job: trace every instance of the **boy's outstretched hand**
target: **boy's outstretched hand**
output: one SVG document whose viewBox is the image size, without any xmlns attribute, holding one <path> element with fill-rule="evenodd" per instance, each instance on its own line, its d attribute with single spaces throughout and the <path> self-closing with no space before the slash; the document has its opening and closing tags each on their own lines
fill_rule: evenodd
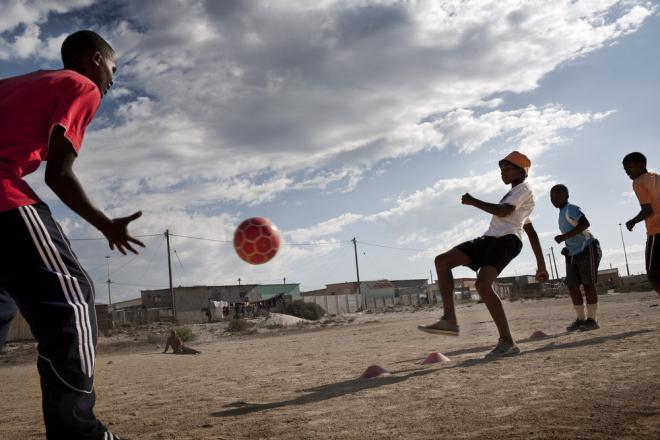
<svg viewBox="0 0 660 440">
<path fill-rule="evenodd" d="M 633 231 L 634 225 L 635 227 L 636 222 L 632 221 L 634 220 L 630 220 L 625 223 L 626 227 L 629 231 Z"/>
<path fill-rule="evenodd" d="M 542 282 L 548 281 L 549 277 L 547 270 L 544 268 L 539 268 L 536 273 L 536 277 L 535 277 L 537 281 Z"/>
<path fill-rule="evenodd" d="M 461 200 L 462 204 L 467 205 L 472 205 L 476 199 L 468 193 L 466 193 L 462 196 Z"/>
<path fill-rule="evenodd" d="M 139 253 L 132 247 L 130 243 L 136 244 L 142 247 L 146 247 L 143 243 L 129 235 L 127 227 L 129 223 L 138 218 L 143 214 L 139 211 L 129 216 L 111 219 L 109 223 L 100 230 L 108 240 L 110 248 L 114 250 L 115 248 L 125 255 L 127 249 L 137 255 Z"/>
</svg>

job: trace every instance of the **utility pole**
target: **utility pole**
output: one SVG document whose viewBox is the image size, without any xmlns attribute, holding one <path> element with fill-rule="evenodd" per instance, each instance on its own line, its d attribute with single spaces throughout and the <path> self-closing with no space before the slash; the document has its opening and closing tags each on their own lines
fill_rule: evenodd
<svg viewBox="0 0 660 440">
<path fill-rule="evenodd" d="M 238 285 L 240 288 L 241 284 L 241 278 L 238 278 Z"/>
<path fill-rule="evenodd" d="M 555 269 L 556 279 L 559 279 L 560 277 L 558 272 L 558 268 L 555 257 L 554 253 L 554 249 L 551 245 L 551 249 L 552 257 L 554 263 Z"/>
<path fill-rule="evenodd" d="M 549 263 L 549 264 L 551 271 L 551 275 L 554 279 L 553 267 L 552 262 L 551 255 L 549 252 L 547 255 Z"/>
<path fill-rule="evenodd" d="M 620 232 L 623 246 L 624 256 L 626 264 L 627 275 L 630 276 L 629 266 L 628 263 L 626 250 L 625 243 L 622 231 L 622 225 L 623 224 L 619 223 Z"/>
<path fill-rule="evenodd" d="M 362 297 L 360 284 L 359 267 L 358 262 L 357 247 L 356 243 L 357 243 L 355 236 L 351 241 L 353 242 L 354 248 L 355 260 L 357 279 L 357 286 L 358 294 L 362 299 L 363 304 L 363 308 L 366 309 L 366 298 Z"/>
<path fill-rule="evenodd" d="M 430 276 L 430 284 L 433 284 L 434 283 L 433 279 L 432 270 L 429 270 Z"/>
<path fill-rule="evenodd" d="M 169 287 L 171 296 L 174 322 L 176 322 L 176 307 L 175 298 L 172 280 L 171 256 L 170 247 L 170 238 L 169 229 L 167 229 L 165 233 L 166 240 L 167 244 L 167 257 L 168 263 L 169 283 Z"/>
<path fill-rule="evenodd" d="M 286 277 L 283 277 L 283 284 L 286 285 Z"/>
<path fill-rule="evenodd" d="M 110 268 L 110 256 L 106 256 L 107 266 L 107 281 L 108 297 L 108 301 L 109 309 L 112 305 L 111 296 L 111 289 Z"/>
</svg>

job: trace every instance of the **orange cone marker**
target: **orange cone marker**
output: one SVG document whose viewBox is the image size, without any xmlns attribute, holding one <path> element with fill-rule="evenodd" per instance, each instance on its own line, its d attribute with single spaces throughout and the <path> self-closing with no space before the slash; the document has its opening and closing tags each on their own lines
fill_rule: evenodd
<svg viewBox="0 0 660 440">
<path fill-rule="evenodd" d="M 440 352 L 431 352 L 425 359 L 422 363 L 423 364 L 441 363 L 448 362 L 451 360 Z"/>
<path fill-rule="evenodd" d="M 380 377 L 384 376 L 388 376 L 391 374 L 381 367 L 377 365 L 371 365 L 364 371 L 360 377 L 362 379 L 368 379 Z"/>
<path fill-rule="evenodd" d="M 542 339 L 547 337 L 549 335 L 545 334 L 542 330 L 538 330 L 536 331 L 535 331 L 531 334 L 530 339 L 534 340 L 538 339 Z"/>
</svg>

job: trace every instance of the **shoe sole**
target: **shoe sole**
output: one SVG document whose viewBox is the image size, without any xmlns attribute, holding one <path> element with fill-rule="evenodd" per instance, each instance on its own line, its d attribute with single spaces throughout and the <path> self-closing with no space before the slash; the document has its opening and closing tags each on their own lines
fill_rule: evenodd
<svg viewBox="0 0 660 440">
<path fill-rule="evenodd" d="M 490 353 L 484 356 L 486 358 L 490 358 L 509 357 L 513 357 L 519 355 L 521 352 L 519 348 L 517 350 L 513 351 L 509 351 L 505 353 L 491 354 Z"/>
<path fill-rule="evenodd" d="M 432 329 L 429 328 L 418 324 L 417 328 L 421 331 L 427 333 L 436 335 L 455 336 L 455 337 L 459 336 L 459 332 L 458 331 L 454 332 L 448 330 Z"/>
</svg>

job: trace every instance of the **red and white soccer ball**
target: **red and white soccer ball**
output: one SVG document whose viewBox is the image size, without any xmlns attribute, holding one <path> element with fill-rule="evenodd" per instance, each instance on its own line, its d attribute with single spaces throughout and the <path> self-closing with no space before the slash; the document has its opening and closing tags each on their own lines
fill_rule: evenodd
<svg viewBox="0 0 660 440">
<path fill-rule="evenodd" d="M 274 224 L 265 218 L 259 217 L 254 217 L 245 220 L 239 225 L 234 234 L 234 247 L 239 257 L 250 264 L 262 264 L 267 262 L 273 258 L 278 251 L 280 245 L 281 239 L 280 233 Z"/>
</svg>

